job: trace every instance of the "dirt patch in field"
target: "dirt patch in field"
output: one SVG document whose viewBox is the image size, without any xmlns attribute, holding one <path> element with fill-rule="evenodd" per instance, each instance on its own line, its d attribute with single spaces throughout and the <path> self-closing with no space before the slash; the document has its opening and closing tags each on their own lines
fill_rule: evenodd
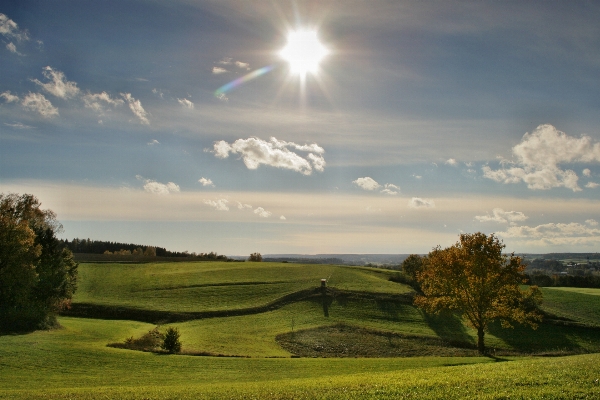
<svg viewBox="0 0 600 400">
<path fill-rule="evenodd" d="M 276 339 L 280 346 L 295 356 L 332 358 L 339 357 L 407 357 L 430 356 L 478 356 L 477 351 L 471 343 L 451 343 L 438 339 L 404 335 L 378 331 L 339 324 L 331 326 L 299 331 L 278 335 Z"/>
</svg>

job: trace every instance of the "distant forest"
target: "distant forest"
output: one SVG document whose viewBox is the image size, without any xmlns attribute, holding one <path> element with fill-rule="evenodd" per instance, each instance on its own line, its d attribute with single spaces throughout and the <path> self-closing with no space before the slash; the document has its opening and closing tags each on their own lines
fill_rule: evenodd
<svg viewBox="0 0 600 400">
<path fill-rule="evenodd" d="M 71 241 L 65 239 L 61 239 L 62 245 L 70 250 L 74 253 L 101 254 L 108 254 L 108 252 L 115 254 L 122 254 L 127 253 L 135 255 L 143 251 L 146 255 L 150 254 L 159 257 L 192 257 L 210 260 L 227 260 L 227 257 L 213 252 L 205 253 L 173 252 L 161 247 L 149 246 L 135 244 L 103 241 L 75 238 Z M 149 252 L 146 250 L 154 250 Z"/>
</svg>

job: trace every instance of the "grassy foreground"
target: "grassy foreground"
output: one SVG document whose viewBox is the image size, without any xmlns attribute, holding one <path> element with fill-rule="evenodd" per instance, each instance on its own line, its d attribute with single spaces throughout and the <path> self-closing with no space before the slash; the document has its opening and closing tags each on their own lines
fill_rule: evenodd
<svg viewBox="0 0 600 400">
<path fill-rule="evenodd" d="M 113 398 L 136 399 L 256 398 L 265 399 L 338 398 L 347 399 L 370 398 L 448 398 L 460 398 L 600 398 L 600 355 L 596 354 L 555 358 L 512 358 L 508 361 L 479 357 L 430 357 L 382 359 L 258 358 L 228 358 L 157 355 L 109 348 L 104 343 L 134 332 L 146 330 L 146 324 L 124 321 L 111 321 L 62 318 L 63 330 L 0 337 L 0 398 L 29 399 L 100 399 Z"/>
<path fill-rule="evenodd" d="M 522 356 L 527 353 L 555 355 L 600 352 L 600 297 L 593 291 L 544 289 L 544 310 L 560 319 L 561 324 L 542 323 L 537 331 L 522 327 L 507 330 L 493 324 L 485 338 L 488 347 L 498 349 L 498 357 L 423 356 L 427 354 L 463 355 L 465 351 L 439 353 L 426 347 L 435 341 L 475 344 L 475 332 L 454 315 L 431 317 L 406 302 L 407 286 L 389 281 L 390 271 L 332 266 L 265 263 L 205 263 L 107 264 L 81 264 L 80 288 L 73 303 L 160 311 L 164 313 L 242 310 L 263 305 L 294 293 L 316 287 L 322 278 L 329 278 L 329 287 L 337 289 L 326 301 L 321 295 L 299 298 L 259 312 L 233 314 L 229 311 L 208 317 L 169 324 L 180 329 L 184 353 L 234 355 L 241 357 L 202 357 L 187 355 L 162 355 L 107 347 L 108 343 L 121 342 L 130 337 L 140 337 L 157 325 L 136 321 L 60 317 L 61 329 L 0 337 L 0 398 L 89 399 L 123 398 L 132 399 L 254 398 L 259 399 L 344 398 L 348 399 L 371 398 L 457 399 L 542 398 L 549 399 L 600 398 L 600 353 L 553 357 Z M 306 358 L 290 358 L 297 347 L 281 347 L 277 337 L 314 349 L 329 346 L 335 349 L 368 348 L 367 344 L 380 347 L 365 357 L 385 357 L 389 354 L 399 354 L 403 345 L 412 353 L 410 358 L 353 358 L 364 353 L 343 354 L 348 358 L 325 358 L 325 352 L 304 353 Z M 419 337 L 425 345 L 416 348 L 417 343 L 400 343 L 411 337 Z"/>
</svg>

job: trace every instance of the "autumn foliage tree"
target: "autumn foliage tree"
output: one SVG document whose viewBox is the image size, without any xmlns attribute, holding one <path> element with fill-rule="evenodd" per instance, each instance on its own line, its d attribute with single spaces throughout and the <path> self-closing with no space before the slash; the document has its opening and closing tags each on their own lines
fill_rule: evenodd
<svg viewBox="0 0 600 400">
<path fill-rule="evenodd" d="M 64 248 L 56 235 L 62 228 L 53 211 L 40 209 L 41 203 L 32 195 L 0 194 L 0 330 L 18 330 L 52 326 L 56 323 L 55 314 L 68 304 L 76 288 L 77 274 L 77 266 L 70 251 Z"/>
<path fill-rule="evenodd" d="M 437 314 L 443 310 L 454 310 L 462 314 L 473 328 L 477 330 L 478 340 L 478 351 L 483 354 L 485 350 L 484 337 L 489 323 L 495 320 L 500 320 L 504 328 L 512 328 L 512 322 L 527 324 L 535 329 L 541 318 L 536 306 L 542 297 L 538 288 L 534 286 L 522 291 L 521 286 L 525 281 L 524 268 L 521 258 L 503 253 L 505 246 L 494 234 L 488 236 L 482 233 L 460 234 L 460 240 L 453 246 L 443 249 L 439 246 L 430 252 L 423 266 L 416 275 L 423 294 L 415 297 L 414 304 L 428 312 Z"/>
</svg>

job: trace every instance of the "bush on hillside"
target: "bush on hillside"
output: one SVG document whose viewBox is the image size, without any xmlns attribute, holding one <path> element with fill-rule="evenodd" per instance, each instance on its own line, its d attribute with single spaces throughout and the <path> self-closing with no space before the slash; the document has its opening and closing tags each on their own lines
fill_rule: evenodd
<svg viewBox="0 0 600 400">
<path fill-rule="evenodd" d="M 175 353 L 179 353 L 181 350 L 180 334 L 177 328 L 169 327 L 164 335 L 164 339 L 161 348 L 166 351 L 172 354 Z"/>
</svg>

